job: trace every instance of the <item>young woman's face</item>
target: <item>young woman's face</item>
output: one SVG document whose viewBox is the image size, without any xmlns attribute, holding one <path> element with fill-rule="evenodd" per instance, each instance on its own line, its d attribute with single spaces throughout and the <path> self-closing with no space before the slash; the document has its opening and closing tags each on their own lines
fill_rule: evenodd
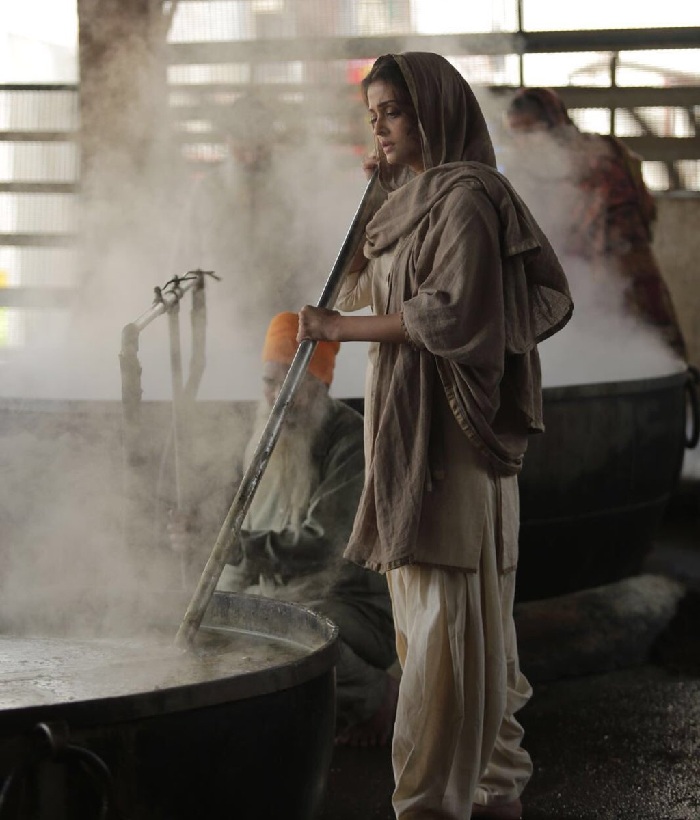
<svg viewBox="0 0 700 820">
<path fill-rule="evenodd" d="M 392 165 L 407 166 L 417 173 L 424 171 L 421 145 L 412 105 L 403 100 L 396 92 L 393 86 L 378 79 L 367 88 L 367 98 L 370 122 L 375 136 L 380 145 L 388 163 Z"/>
</svg>

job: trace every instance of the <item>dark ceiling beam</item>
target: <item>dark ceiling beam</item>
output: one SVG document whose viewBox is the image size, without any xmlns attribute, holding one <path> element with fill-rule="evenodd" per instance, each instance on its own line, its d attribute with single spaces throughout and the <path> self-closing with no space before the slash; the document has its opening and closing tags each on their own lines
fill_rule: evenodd
<svg viewBox="0 0 700 820">
<path fill-rule="evenodd" d="M 29 247 L 72 247 L 77 245 L 78 238 L 78 234 L 60 233 L 0 233 L 0 246 Z"/>
<path fill-rule="evenodd" d="M 489 34 L 407 35 L 368 37 L 298 37 L 217 42 L 181 43 L 168 44 L 167 57 L 170 64 L 186 64 L 309 61 L 360 59 L 371 60 L 384 53 L 396 53 L 410 50 L 433 51 L 445 54 L 467 54 L 492 55 L 513 53 L 514 35 L 502 33 Z"/>
<path fill-rule="evenodd" d="M 25 194 L 75 194 L 79 192 L 79 184 L 75 182 L 36 182 L 12 181 L 10 182 L 0 182 L 0 193 Z"/>
<path fill-rule="evenodd" d="M 0 85 L 0 92 L 40 92 L 44 93 L 48 91 L 52 92 L 61 91 L 66 91 L 73 92 L 78 90 L 78 84 L 73 83 L 69 84 L 44 83 L 38 84 L 34 83 L 30 84 L 22 83 L 4 83 Z"/>
<path fill-rule="evenodd" d="M 547 32 L 524 32 L 520 33 L 522 50 L 518 53 L 570 52 L 591 50 L 602 51 L 615 51 L 670 49 L 697 49 L 700 45 L 700 27 L 666 27 L 651 29 L 605 29 Z"/>
<path fill-rule="evenodd" d="M 628 108 L 669 107 L 692 108 L 700 105 L 700 85 L 689 86 L 643 87 L 576 86 L 554 87 L 555 91 L 561 96 L 568 108 Z M 345 105 L 348 99 L 357 98 L 359 105 L 360 101 L 357 87 L 341 82 L 334 84 L 291 84 L 283 83 L 254 86 L 245 84 L 215 85 L 200 85 L 191 88 L 170 86 L 168 90 L 187 98 L 187 104 L 172 103 L 171 111 L 177 119 L 195 116 L 205 110 L 229 103 L 228 96 L 259 90 L 261 95 L 273 99 L 290 94 L 302 94 L 306 97 L 336 99 Z M 513 86 L 487 86 L 488 90 L 499 96 L 508 96 L 517 89 Z M 0 140 L 5 139 L 0 131 Z"/>
<path fill-rule="evenodd" d="M 52 309 L 70 307 L 75 300 L 78 291 L 74 288 L 42 287 L 6 287 L 0 289 L 0 307 L 23 308 L 47 308 Z"/>
<path fill-rule="evenodd" d="M 642 86 L 638 87 L 604 86 L 574 86 L 552 87 L 562 98 L 568 108 L 593 108 L 600 107 L 609 108 L 676 107 L 692 107 L 700 105 L 700 85 L 688 85 L 686 86 Z M 516 87 L 497 86 L 491 88 L 495 93 L 507 95 L 514 92 Z"/>
<path fill-rule="evenodd" d="M 9 131 L 0 131 L 0 142 L 71 142 L 77 140 L 77 132 L 73 131 L 57 131 L 31 130 L 23 131 L 15 130 Z"/>
<path fill-rule="evenodd" d="M 641 136 L 637 137 L 619 137 L 629 148 L 643 157 L 645 161 L 672 162 L 683 160 L 700 160 L 700 137 L 672 137 Z"/>
<path fill-rule="evenodd" d="M 451 56 L 573 52 L 580 51 L 616 51 L 691 48 L 700 47 L 700 27 L 623 29 L 546 32 L 506 32 L 423 35 L 412 34 L 370 37 L 300 37 L 224 42 L 171 43 L 166 47 L 170 64 L 244 63 L 360 59 L 373 59 L 382 54 L 411 50 L 432 51 Z"/>
</svg>

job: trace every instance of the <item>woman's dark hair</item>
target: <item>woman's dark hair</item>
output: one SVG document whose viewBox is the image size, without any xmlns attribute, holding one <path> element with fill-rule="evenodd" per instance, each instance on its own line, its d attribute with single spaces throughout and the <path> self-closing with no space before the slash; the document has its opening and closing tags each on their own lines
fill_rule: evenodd
<svg viewBox="0 0 700 820">
<path fill-rule="evenodd" d="M 361 89 L 365 104 L 368 102 L 367 95 L 367 91 L 370 85 L 377 81 L 381 81 L 385 82 L 393 87 L 403 99 L 402 102 L 409 103 L 413 107 L 411 95 L 405 78 L 396 60 L 390 55 L 383 55 L 376 60 L 367 76 L 361 81 Z"/>
<path fill-rule="evenodd" d="M 508 107 L 508 113 L 519 114 L 531 114 L 540 121 L 548 124 L 548 119 L 546 110 L 541 100 L 534 94 L 525 92 L 512 99 Z"/>
</svg>

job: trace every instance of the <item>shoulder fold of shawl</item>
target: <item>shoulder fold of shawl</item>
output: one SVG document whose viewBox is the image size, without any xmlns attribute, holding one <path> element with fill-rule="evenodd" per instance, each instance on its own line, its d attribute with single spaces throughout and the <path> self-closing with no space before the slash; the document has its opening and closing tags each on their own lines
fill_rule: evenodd
<svg viewBox="0 0 700 820">
<path fill-rule="evenodd" d="M 477 187 L 485 193 L 497 213 L 501 228 L 501 248 L 504 258 L 504 278 L 506 305 L 506 324 L 510 331 L 506 346 L 510 352 L 523 352 L 554 333 L 566 324 L 571 315 L 573 307 L 566 278 L 554 251 L 525 204 L 507 179 L 496 170 L 481 163 L 457 162 L 439 166 L 415 177 L 404 186 L 390 193 L 386 201 L 367 226 L 366 254 L 371 257 L 380 255 L 399 239 L 411 233 L 439 201 L 460 185 Z M 534 310 L 532 321 L 526 320 L 525 311 Z"/>
</svg>

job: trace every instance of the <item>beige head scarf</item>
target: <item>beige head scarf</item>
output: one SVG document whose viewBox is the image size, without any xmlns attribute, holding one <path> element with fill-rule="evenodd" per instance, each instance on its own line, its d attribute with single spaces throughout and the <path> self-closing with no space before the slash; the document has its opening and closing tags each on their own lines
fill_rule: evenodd
<svg viewBox="0 0 700 820">
<path fill-rule="evenodd" d="M 456 161 L 478 162 L 496 168 L 495 154 L 483 114 L 470 86 L 446 59 L 436 53 L 410 52 L 402 54 L 391 55 L 398 65 L 407 83 L 418 118 L 418 124 L 423 150 L 423 161 L 425 170 Z M 395 190 L 412 177 L 412 172 L 381 162 L 380 175 L 382 183 L 387 190 Z"/>
</svg>

